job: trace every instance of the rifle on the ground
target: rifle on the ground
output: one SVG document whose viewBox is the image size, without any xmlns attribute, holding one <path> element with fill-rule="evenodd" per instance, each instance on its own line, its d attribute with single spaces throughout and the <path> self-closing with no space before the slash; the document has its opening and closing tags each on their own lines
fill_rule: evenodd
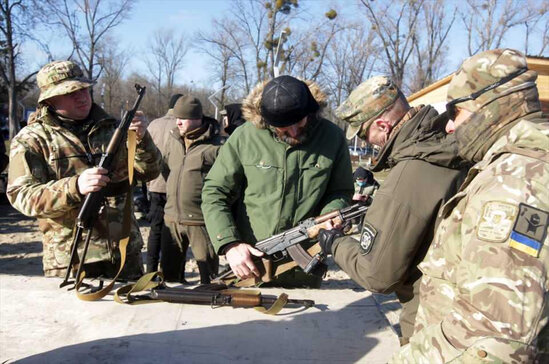
<svg viewBox="0 0 549 364">
<path fill-rule="evenodd" d="M 145 297 L 157 300 L 174 303 L 209 305 L 213 307 L 225 306 L 240 307 L 248 307 L 271 306 L 275 304 L 280 297 L 270 296 L 265 296 L 260 293 L 250 294 L 245 291 L 222 291 L 191 289 L 167 288 L 160 288 L 156 289 L 152 289 L 150 294 Z M 308 308 L 314 306 L 315 302 L 313 300 L 301 299 L 287 299 L 287 296 L 284 296 L 284 306 L 296 306 Z"/>
<path fill-rule="evenodd" d="M 78 215 L 75 226 L 76 230 L 74 234 L 71 250 L 70 261 L 64 279 L 59 288 L 72 284 L 76 284 L 82 272 L 90 242 L 93 228 L 105 197 L 105 189 L 103 188 L 98 191 L 89 193 L 86 197 Z M 126 112 L 110 140 L 106 150 L 102 155 L 98 167 L 104 168 L 110 172 L 112 168 L 117 152 L 126 139 L 125 137 L 141 101 L 145 93 L 146 88 L 135 83 L 135 87 L 138 94 L 137 98 L 132 108 Z M 84 230 L 86 230 L 86 238 L 83 250 L 82 256 L 78 258 L 78 249 Z M 69 281 L 71 272 L 76 264 L 78 264 L 75 280 Z"/>
<path fill-rule="evenodd" d="M 307 219 L 301 222 L 295 227 L 266 239 L 258 242 L 253 246 L 257 249 L 274 258 L 274 261 L 282 260 L 288 256 L 296 262 L 305 273 L 311 273 L 324 258 L 320 253 L 311 256 L 300 244 L 311 239 L 315 239 L 318 235 L 319 230 L 323 228 L 327 229 L 330 225 L 345 225 L 355 218 L 364 215 L 369 207 L 365 204 L 359 203 L 342 209 L 330 212 L 320 216 Z M 224 279 L 232 273 L 231 268 L 220 274 L 216 279 Z"/>
</svg>

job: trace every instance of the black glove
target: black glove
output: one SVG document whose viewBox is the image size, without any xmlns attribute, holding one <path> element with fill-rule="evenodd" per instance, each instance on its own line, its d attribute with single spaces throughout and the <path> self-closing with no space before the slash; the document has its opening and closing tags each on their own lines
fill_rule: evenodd
<svg viewBox="0 0 549 364">
<path fill-rule="evenodd" d="M 332 254 L 331 250 L 333 243 L 336 238 L 344 236 L 344 235 L 340 230 L 336 229 L 329 230 L 321 229 L 320 228 L 318 236 L 318 241 L 323 253 L 327 256 Z"/>
</svg>

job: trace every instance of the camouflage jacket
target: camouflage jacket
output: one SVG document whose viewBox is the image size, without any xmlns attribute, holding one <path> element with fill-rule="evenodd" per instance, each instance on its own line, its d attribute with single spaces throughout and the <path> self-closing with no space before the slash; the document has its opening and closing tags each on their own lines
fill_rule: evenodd
<svg viewBox="0 0 549 364">
<path fill-rule="evenodd" d="M 547 234 L 549 221 L 549 122 L 536 123 L 522 119 L 490 148 L 484 158 L 471 169 L 459 192 L 442 209 L 442 220 L 426 258 L 419 266 L 424 274 L 420 292 L 420 302 L 414 337 L 392 359 L 393 363 L 482 362 L 533 362 L 536 355 L 547 355 L 549 333 L 547 329 L 549 288 L 548 270 L 549 264 L 549 241 Z"/>
<path fill-rule="evenodd" d="M 37 116 L 13 139 L 11 144 L 8 188 L 7 195 L 11 204 L 25 215 L 38 218 L 40 229 L 43 233 L 43 265 L 46 276 L 59 276 L 68 266 L 74 223 L 84 199 L 77 189 L 77 180 L 80 173 L 98 163 L 101 153 L 105 150 L 118 123 L 94 103 L 90 115 L 90 126 L 87 132 L 87 145 L 83 144 L 77 136 L 61 125 L 59 120 L 45 106 L 37 111 Z M 107 241 L 111 247 L 120 239 L 122 214 L 127 188 L 127 157 L 127 148 L 120 148 L 116 164 L 110 175 L 111 181 L 107 194 L 107 203 L 96 223 L 86 260 L 87 263 L 111 259 L 107 246 Z M 137 178 L 147 180 L 154 178 L 159 174 L 161 156 L 147 132 L 137 146 L 135 162 L 135 173 Z M 139 252 L 142 246 L 142 240 L 136 220 L 132 214 L 132 225 L 128 254 Z"/>
</svg>

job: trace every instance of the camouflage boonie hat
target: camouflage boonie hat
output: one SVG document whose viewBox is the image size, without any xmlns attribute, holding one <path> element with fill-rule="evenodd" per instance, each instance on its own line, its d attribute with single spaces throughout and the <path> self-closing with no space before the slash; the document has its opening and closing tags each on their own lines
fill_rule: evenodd
<svg viewBox="0 0 549 364">
<path fill-rule="evenodd" d="M 37 83 L 40 90 L 39 103 L 45 100 L 55 96 L 68 94 L 81 89 L 93 86 L 93 82 L 83 77 L 83 73 L 79 66 L 71 61 L 54 61 L 41 68 L 37 75 Z"/>
<path fill-rule="evenodd" d="M 359 131 L 363 124 L 367 124 L 366 127 L 393 104 L 399 95 L 399 88 L 393 83 L 391 79 L 385 76 L 376 76 L 362 83 L 354 90 L 351 93 L 345 102 L 337 108 L 335 112 L 337 117 L 350 124 L 346 134 L 347 139 L 352 139 Z"/>
<path fill-rule="evenodd" d="M 447 101 L 449 102 L 455 99 L 468 96 L 511 75 L 527 70 L 527 61 L 523 54 L 515 50 L 509 49 L 494 49 L 477 54 L 465 60 L 461 66 L 452 78 L 448 86 Z M 482 95 L 475 100 L 467 101 L 459 104 L 459 106 L 470 111 L 475 111 L 494 98 L 503 91 L 512 86 L 516 86 L 516 83 L 506 83 Z"/>
</svg>

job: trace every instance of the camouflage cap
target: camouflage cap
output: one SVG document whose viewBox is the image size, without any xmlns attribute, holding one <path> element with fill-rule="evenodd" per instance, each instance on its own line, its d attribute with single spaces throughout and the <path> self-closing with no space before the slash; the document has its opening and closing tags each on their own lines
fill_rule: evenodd
<svg viewBox="0 0 549 364">
<path fill-rule="evenodd" d="M 449 102 L 455 99 L 468 96 L 511 75 L 519 73 L 522 70 L 527 70 L 527 61 L 523 54 L 515 50 L 509 49 L 495 49 L 479 53 L 465 60 L 453 77 L 448 87 L 447 100 Z M 516 83 L 513 82 L 502 85 L 482 95 L 475 100 L 460 103 L 459 106 L 473 112 L 477 110 L 489 101 L 493 99 L 508 88 L 516 85 Z"/>
<path fill-rule="evenodd" d="M 40 90 L 39 103 L 45 100 L 55 96 L 68 94 L 81 89 L 93 86 L 93 82 L 83 77 L 83 73 L 79 66 L 71 61 L 54 61 L 41 68 L 37 75 L 37 83 Z"/>
<path fill-rule="evenodd" d="M 347 139 L 352 139 L 359 131 L 363 124 L 370 124 L 377 117 L 389 108 L 395 101 L 399 94 L 399 90 L 389 77 L 383 76 L 376 76 L 360 84 L 336 110 L 336 116 L 341 119 L 350 124 L 346 132 Z"/>
</svg>

